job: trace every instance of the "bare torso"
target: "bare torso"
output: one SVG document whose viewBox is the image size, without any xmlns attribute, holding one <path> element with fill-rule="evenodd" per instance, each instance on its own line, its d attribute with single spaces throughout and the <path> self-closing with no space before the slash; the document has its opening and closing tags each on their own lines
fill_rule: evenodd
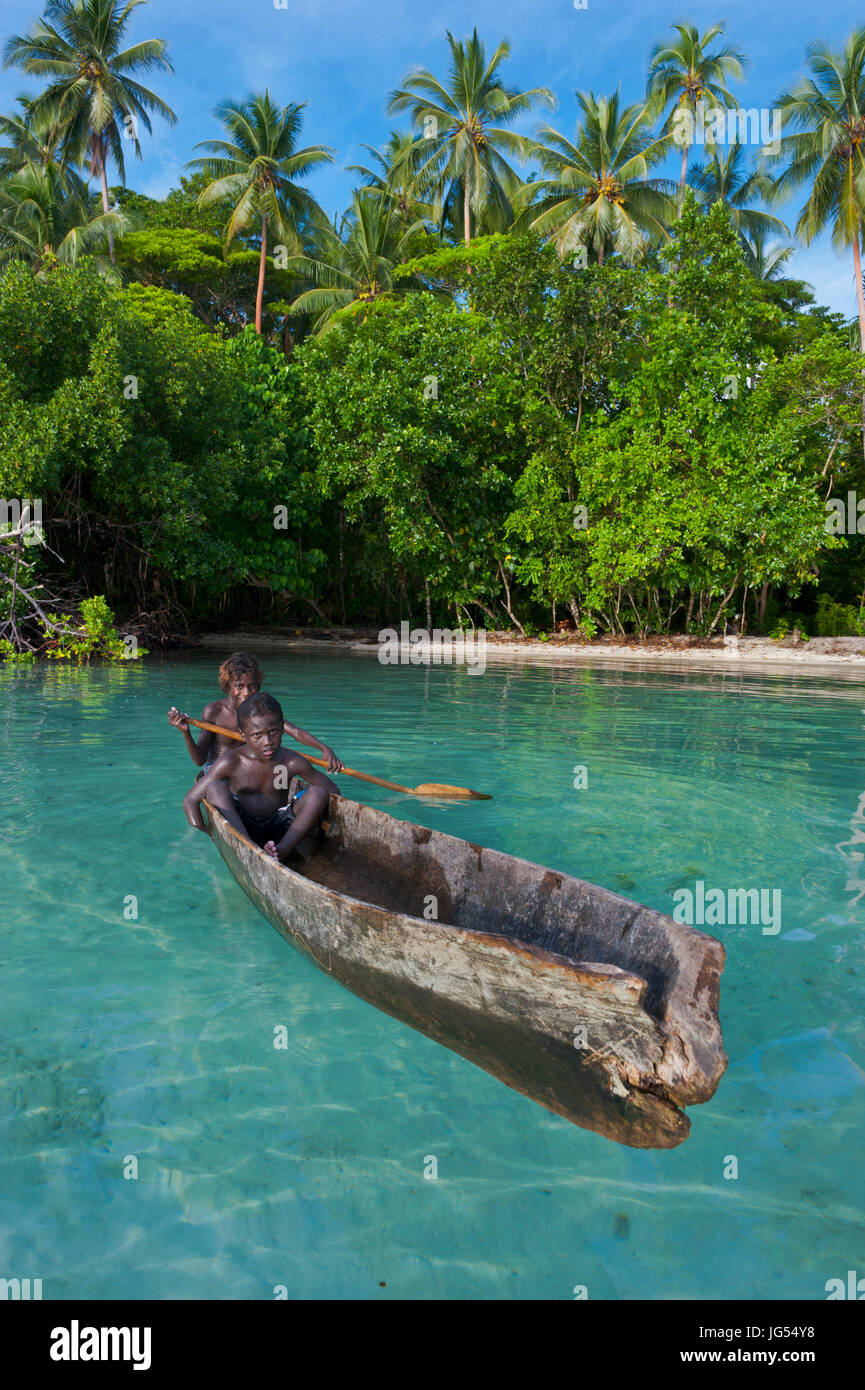
<svg viewBox="0 0 865 1390">
<path fill-rule="evenodd" d="M 206 706 L 202 716 L 205 721 L 235 730 L 238 729 L 237 711 L 230 702 L 228 698 L 216 701 Z M 214 734 L 211 738 L 207 756 L 209 761 L 215 761 L 218 756 L 238 747 L 237 740 Z"/>
<path fill-rule="evenodd" d="M 265 820 L 277 810 L 287 804 L 289 784 L 292 776 L 303 760 L 289 750 L 280 749 L 271 759 L 263 760 L 251 756 L 235 743 L 230 758 L 228 777 L 230 788 L 248 814 L 258 820 Z"/>
</svg>

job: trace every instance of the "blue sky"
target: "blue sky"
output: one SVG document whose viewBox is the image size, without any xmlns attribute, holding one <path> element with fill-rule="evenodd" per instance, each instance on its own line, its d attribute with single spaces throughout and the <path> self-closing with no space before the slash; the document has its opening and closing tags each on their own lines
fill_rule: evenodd
<svg viewBox="0 0 865 1390">
<path fill-rule="evenodd" d="M 729 38 L 744 48 L 751 60 L 745 81 L 736 88 L 742 107 L 771 107 L 777 97 L 803 70 L 806 44 L 817 37 L 837 48 L 865 15 L 857 0 L 836 0 L 824 9 L 808 0 L 722 0 L 721 5 L 694 0 L 681 7 L 642 0 L 589 0 L 587 9 L 574 9 L 574 0 L 476 0 L 473 4 L 417 0 L 277 0 L 288 8 L 276 9 L 274 0 L 153 0 L 137 9 L 129 28 L 132 40 L 156 36 L 166 39 L 175 73 L 146 79 L 178 113 L 174 128 L 156 120 L 152 137 L 143 136 L 144 161 L 128 166 L 128 185 L 153 196 L 163 195 L 177 180 L 197 141 L 220 135 L 211 110 L 224 95 L 239 98 L 267 86 L 280 102 L 307 101 L 304 142 L 328 144 L 337 150 L 336 164 L 317 174 L 309 185 L 331 215 L 346 206 L 353 181 L 344 166 L 366 160 L 361 143 L 380 145 L 400 120 L 387 117 L 387 95 L 414 66 L 427 66 L 443 78 L 447 71 L 446 29 L 463 38 L 475 25 L 489 48 L 507 36 L 513 53 L 503 76 L 515 87 L 550 86 L 559 104 L 552 116 L 542 112 L 522 126 L 529 132 L 544 118 L 570 136 L 575 128 L 574 88 L 606 93 L 620 86 L 624 100 L 636 100 L 643 94 L 648 54 L 673 21 L 687 18 L 703 27 L 725 19 Z M 838 255 L 825 238 L 797 251 L 792 272 L 811 282 L 820 301 L 851 316 L 856 310 L 851 254 Z M 0 0 L 0 37 L 27 30 L 42 10 L 38 0 Z M 39 89 L 20 72 L 0 70 L 0 109 L 9 110 L 17 94 Z M 796 198 L 781 215 L 793 223 L 802 199 Z"/>
</svg>

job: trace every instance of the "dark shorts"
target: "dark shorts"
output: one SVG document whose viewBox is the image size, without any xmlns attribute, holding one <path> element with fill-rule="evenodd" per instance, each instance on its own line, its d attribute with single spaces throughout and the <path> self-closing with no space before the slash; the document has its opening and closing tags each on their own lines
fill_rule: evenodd
<svg viewBox="0 0 865 1390">
<path fill-rule="evenodd" d="M 232 801 L 251 839 L 262 848 L 269 840 L 277 843 L 286 833 L 293 822 L 297 803 L 306 789 L 297 777 L 292 779 L 289 789 L 288 803 L 263 820 L 250 816 L 232 792 Z"/>
</svg>

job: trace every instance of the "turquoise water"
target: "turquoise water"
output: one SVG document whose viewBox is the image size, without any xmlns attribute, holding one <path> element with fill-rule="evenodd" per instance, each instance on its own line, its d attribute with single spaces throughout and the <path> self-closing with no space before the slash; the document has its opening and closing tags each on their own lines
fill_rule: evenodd
<svg viewBox="0 0 865 1390">
<path fill-rule="evenodd" d="M 555 1117 L 441 1047 L 359 1001 L 294 953 L 245 899 L 206 837 L 188 827 L 179 806 L 194 768 L 164 716 L 169 703 L 196 710 L 215 692 L 212 654 L 129 669 L 0 671 L 3 1012 L 0 1066 L 0 1277 L 42 1278 L 44 1298 L 270 1299 L 279 1285 L 293 1298 L 571 1299 L 578 1284 L 593 1298 L 825 1298 L 825 1281 L 865 1267 L 861 1163 L 865 1126 L 862 897 L 865 892 L 865 716 L 859 684 L 815 679 L 490 666 L 482 677 L 462 670 L 382 667 L 365 655 L 267 656 L 267 687 L 282 699 L 289 718 L 325 738 L 349 764 L 407 783 L 448 780 L 494 793 L 493 802 L 427 805 L 343 779 L 343 790 L 392 813 L 581 875 L 669 913 L 677 886 L 779 888 L 784 916 L 777 936 L 750 925 L 714 928 L 729 950 L 720 1003 L 730 1067 L 713 1102 L 690 1110 L 692 1136 L 676 1151 L 631 1151 Z M 286 1051 L 272 1045 L 279 1024 L 289 1031 Z M 575 766 L 587 768 L 587 787 L 574 789 Z"/>
</svg>

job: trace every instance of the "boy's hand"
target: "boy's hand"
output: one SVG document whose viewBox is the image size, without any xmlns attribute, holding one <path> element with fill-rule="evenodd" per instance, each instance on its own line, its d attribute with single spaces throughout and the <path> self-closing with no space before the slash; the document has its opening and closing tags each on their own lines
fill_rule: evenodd
<svg viewBox="0 0 865 1390">
<path fill-rule="evenodd" d="M 274 841 L 270 839 L 263 847 L 265 852 L 271 857 L 279 862 L 277 848 Z"/>
<path fill-rule="evenodd" d="M 209 788 L 219 783 L 222 779 L 231 775 L 235 755 L 232 750 L 219 756 L 208 773 L 197 780 L 187 793 L 183 801 L 183 809 L 189 823 L 195 828 L 209 834 L 210 830 L 202 817 L 201 804 L 206 797 Z"/>
<path fill-rule="evenodd" d="M 187 720 L 173 705 L 168 712 L 168 717 L 170 725 L 185 733 L 189 733 L 189 725 Z"/>
<path fill-rule="evenodd" d="M 343 770 L 344 764 L 328 746 L 323 746 L 322 750 L 326 764 L 327 770 L 330 773 L 339 772 Z"/>
<path fill-rule="evenodd" d="M 203 818 L 200 808 L 200 800 L 191 800 L 189 796 L 183 800 L 183 808 L 188 821 L 191 826 L 205 833 L 209 833 L 208 827 Z"/>
</svg>

